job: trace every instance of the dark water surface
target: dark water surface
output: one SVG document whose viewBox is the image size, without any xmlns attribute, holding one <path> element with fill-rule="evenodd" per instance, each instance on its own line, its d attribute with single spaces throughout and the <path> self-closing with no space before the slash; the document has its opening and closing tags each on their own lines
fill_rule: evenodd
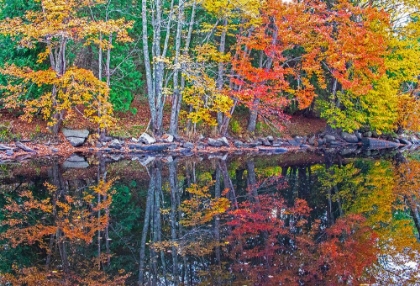
<svg viewBox="0 0 420 286">
<path fill-rule="evenodd" d="M 383 156 L 350 158 L 332 152 L 321 154 L 300 153 L 257 157 L 222 155 L 203 158 L 143 157 L 127 160 L 102 156 L 75 157 L 65 162 L 60 158 L 0 165 L 0 285 L 306 285 L 358 285 L 362 284 L 391 285 L 420 285 L 419 257 L 420 205 L 420 163 L 418 153 L 405 156 L 399 153 L 390 153 Z"/>
</svg>

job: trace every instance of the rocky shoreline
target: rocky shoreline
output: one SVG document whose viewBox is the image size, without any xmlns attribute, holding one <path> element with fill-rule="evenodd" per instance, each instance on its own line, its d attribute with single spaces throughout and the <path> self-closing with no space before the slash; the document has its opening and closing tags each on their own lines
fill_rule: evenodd
<svg viewBox="0 0 420 286">
<path fill-rule="evenodd" d="M 103 142 L 96 142 L 95 146 L 85 146 L 89 135 L 89 130 L 77 130 L 63 129 L 63 137 L 65 142 L 66 156 L 75 153 L 94 153 L 99 152 L 113 154 L 117 157 L 136 157 L 137 155 L 160 154 L 179 156 L 190 156 L 196 154 L 232 153 L 239 154 L 280 154 L 292 151 L 326 149 L 340 149 L 343 154 L 357 153 L 361 149 L 377 150 L 386 149 L 417 149 L 420 145 L 419 135 L 401 135 L 397 138 L 382 137 L 376 136 L 370 132 L 360 133 L 361 132 L 347 133 L 334 130 L 326 131 L 310 137 L 278 138 L 272 136 L 262 137 L 245 141 L 226 137 L 214 138 L 201 138 L 194 142 L 181 137 L 166 134 L 159 138 L 155 138 L 145 132 L 138 138 L 127 140 L 107 137 Z M 17 142 L 9 144 L 0 144 L 0 162 L 11 161 L 57 154 L 61 155 L 60 147 L 52 143 L 36 144 L 30 142 Z"/>
</svg>

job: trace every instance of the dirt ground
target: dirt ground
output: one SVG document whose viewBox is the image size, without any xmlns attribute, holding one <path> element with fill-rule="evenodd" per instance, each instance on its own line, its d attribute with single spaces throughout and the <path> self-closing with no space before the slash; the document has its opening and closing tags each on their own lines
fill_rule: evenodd
<svg viewBox="0 0 420 286">
<path fill-rule="evenodd" d="M 37 152 L 37 156 L 42 156 L 52 154 L 66 155 L 77 151 L 82 152 L 96 152 L 96 126 L 81 116 L 64 122 L 64 127 L 76 129 L 86 128 L 90 130 L 93 135 L 88 140 L 87 144 L 79 148 L 75 148 L 70 145 L 61 133 L 55 138 L 49 130 L 46 122 L 40 118 L 35 117 L 31 122 L 20 120 L 18 111 L 0 110 L 0 144 L 14 143 L 12 141 L 20 141 Z M 149 110 L 146 102 L 135 101 L 132 107 L 138 112 L 115 112 L 115 117 L 118 118 L 115 128 L 108 131 L 111 136 L 115 137 L 128 139 L 139 136 L 146 130 L 149 123 Z M 317 118 L 299 115 L 297 116 L 291 116 L 290 122 L 285 123 L 285 129 L 281 131 L 280 136 L 284 138 L 288 138 L 296 136 L 311 136 L 324 130 L 326 126 L 325 120 Z M 241 133 L 229 132 L 231 139 L 239 138 L 243 140 L 246 129 L 247 114 L 241 113 L 233 119 L 239 122 Z M 269 135 L 270 130 L 263 130 L 258 133 L 252 134 L 253 137 Z M 180 136 L 188 137 L 183 130 L 182 125 L 181 126 Z M 15 153 L 14 157 L 24 155 L 24 152 L 19 151 Z M 205 129 L 204 136 L 211 136 L 209 129 Z M 168 109 L 164 117 L 167 120 L 169 115 Z M 168 120 L 163 125 L 169 127 Z"/>
</svg>

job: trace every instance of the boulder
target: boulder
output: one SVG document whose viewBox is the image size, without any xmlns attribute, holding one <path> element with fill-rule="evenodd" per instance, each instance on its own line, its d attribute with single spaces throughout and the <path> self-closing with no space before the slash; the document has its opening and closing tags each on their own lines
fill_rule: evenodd
<svg viewBox="0 0 420 286">
<path fill-rule="evenodd" d="M 318 141 L 318 146 L 324 145 L 326 142 L 326 140 L 322 138 L 319 138 Z"/>
<path fill-rule="evenodd" d="M 86 129 L 82 129 L 76 130 L 64 128 L 63 127 L 62 131 L 67 140 L 68 140 L 73 147 L 78 147 L 83 145 L 89 135 L 89 131 Z"/>
<path fill-rule="evenodd" d="M 396 143 L 396 142 L 379 139 L 373 138 L 363 138 L 362 142 L 363 142 L 364 147 L 366 147 L 370 149 L 379 149 L 392 148 L 396 148 L 400 147 L 400 144 Z"/>
<path fill-rule="evenodd" d="M 271 142 L 275 141 L 274 140 L 274 137 L 272 136 L 267 136 L 267 138 L 265 138 Z"/>
<path fill-rule="evenodd" d="M 357 135 L 355 134 L 351 134 L 346 132 L 342 132 L 341 135 L 341 136 L 346 142 L 351 143 L 358 143 L 359 141 L 359 139 Z"/>
<path fill-rule="evenodd" d="M 244 144 L 242 141 L 238 140 L 237 139 L 234 143 L 234 146 L 237 148 L 243 148 Z"/>
<path fill-rule="evenodd" d="M 260 146 L 262 147 L 258 147 L 258 151 L 261 152 L 266 152 L 278 154 L 285 153 L 289 150 L 288 149 L 279 147 L 274 148 L 270 147 L 266 147 Z"/>
<path fill-rule="evenodd" d="M 89 167 L 89 164 L 84 157 L 81 156 L 76 154 L 72 154 L 69 158 L 68 157 L 64 163 L 63 162 L 63 167 L 66 168 L 80 169 L 84 169 Z"/>
<path fill-rule="evenodd" d="M 174 136 L 170 134 L 164 134 L 162 137 L 163 142 L 168 143 L 172 143 L 174 140 Z"/>
<path fill-rule="evenodd" d="M 212 147 L 219 147 L 223 146 L 223 143 L 220 141 L 216 139 L 210 138 L 208 138 L 208 145 Z"/>
<path fill-rule="evenodd" d="M 264 147 L 265 146 L 271 146 L 271 142 L 267 139 L 264 139 L 262 143 Z"/>
<path fill-rule="evenodd" d="M 153 152 L 162 152 L 167 150 L 171 147 L 176 146 L 176 144 L 166 143 L 159 143 L 161 144 L 145 145 L 140 146 L 140 149 L 144 151 Z"/>
<path fill-rule="evenodd" d="M 112 140 L 108 147 L 110 148 L 117 149 L 121 149 L 122 147 L 122 143 L 117 139 L 113 139 L 115 140 Z"/>
<path fill-rule="evenodd" d="M 82 129 L 76 130 L 64 128 L 61 130 L 65 137 L 72 137 L 87 138 L 89 134 L 89 131 L 86 129 Z"/>
<path fill-rule="evenodd" d="M 404 138 L 399 138 L 400 143 L 407 145 L 412 145 L 412 144 L 408 139 Z"/>
<path fill-rule="evenodd" d="M 0 144 L 0 151 L 4 151 L 11 150 L 14 149 L 10 147 L 2 144 Z"/>
<path fill-rule="evenodd" d="M 325 139 L 327 143 L 330 143 L 336 140 L 335 136 L 331 135 L 325 135 L 324 139 Z"/>
<path fill-rule="evenodd" d="M 286 140 L 288 141 L 290 145 L 297 147 L 301 145 L 302 144 L 300 140 L 297 138 L 293 138 L 295 139 L 290 139 Z"/>
<path fill-rule="evenodd" d="M 9 156 L 13 156 L 14 155 L 14 151 L 11 149 L 7 149 L 6 151 L 6 155 Z"/>
<path fill-rule="evenodd" d="M 220 141 L 222 144 L 224 145 L 222 146 L 230 147 L 230 145 L 226 137 L 222 137 L 216 140 Z"/>
<path fill-rule="evenodd" d="M 186 142 L 182 144 L 182 147 L 189 149 L 193 149 L 194 148 L 194 144 L 191 142 Z"/>
<path fill-rule="evenodd" d="M 138 141 L 144 144 L 147 144 L 148 145 L 156 143 L 156 139 L 148 134 L 147 133 L 143 133 L 139 138 Z"/>
<path fill-rule="evenodd" d="M 368 131 L 369 132 L 364 132 L 363 135 L 365 137 L 372 137 L 372 132 Z"/>
<path fill-rule="evenodd" d="M 308 139 L 308 143 L 311 145 L 315 145 L 316 138 L 314 134 L 313 136 Z"/>
</svg>

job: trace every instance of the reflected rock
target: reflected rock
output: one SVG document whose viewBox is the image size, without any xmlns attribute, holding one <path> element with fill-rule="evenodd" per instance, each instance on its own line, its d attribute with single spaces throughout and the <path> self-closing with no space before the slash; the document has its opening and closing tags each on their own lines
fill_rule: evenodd
<svg viewBox="0 0 420 286">
<path fill-rule="evenodd" d="M 395 148 L 401 147 L 399 146 L 401 145 L 395 142 L 380 139 L 372 138 L 363 138 L 362 140 L 364 148 L 375 149 Z"/>
<path fill-rule="evenodd" d="M 88 168 L 89 166 L 89 164 L 84 157 L 81 156 L 76 154 L 72 154 L 63 164 L 63 168 L 82 169 Z"/>
</svg>

